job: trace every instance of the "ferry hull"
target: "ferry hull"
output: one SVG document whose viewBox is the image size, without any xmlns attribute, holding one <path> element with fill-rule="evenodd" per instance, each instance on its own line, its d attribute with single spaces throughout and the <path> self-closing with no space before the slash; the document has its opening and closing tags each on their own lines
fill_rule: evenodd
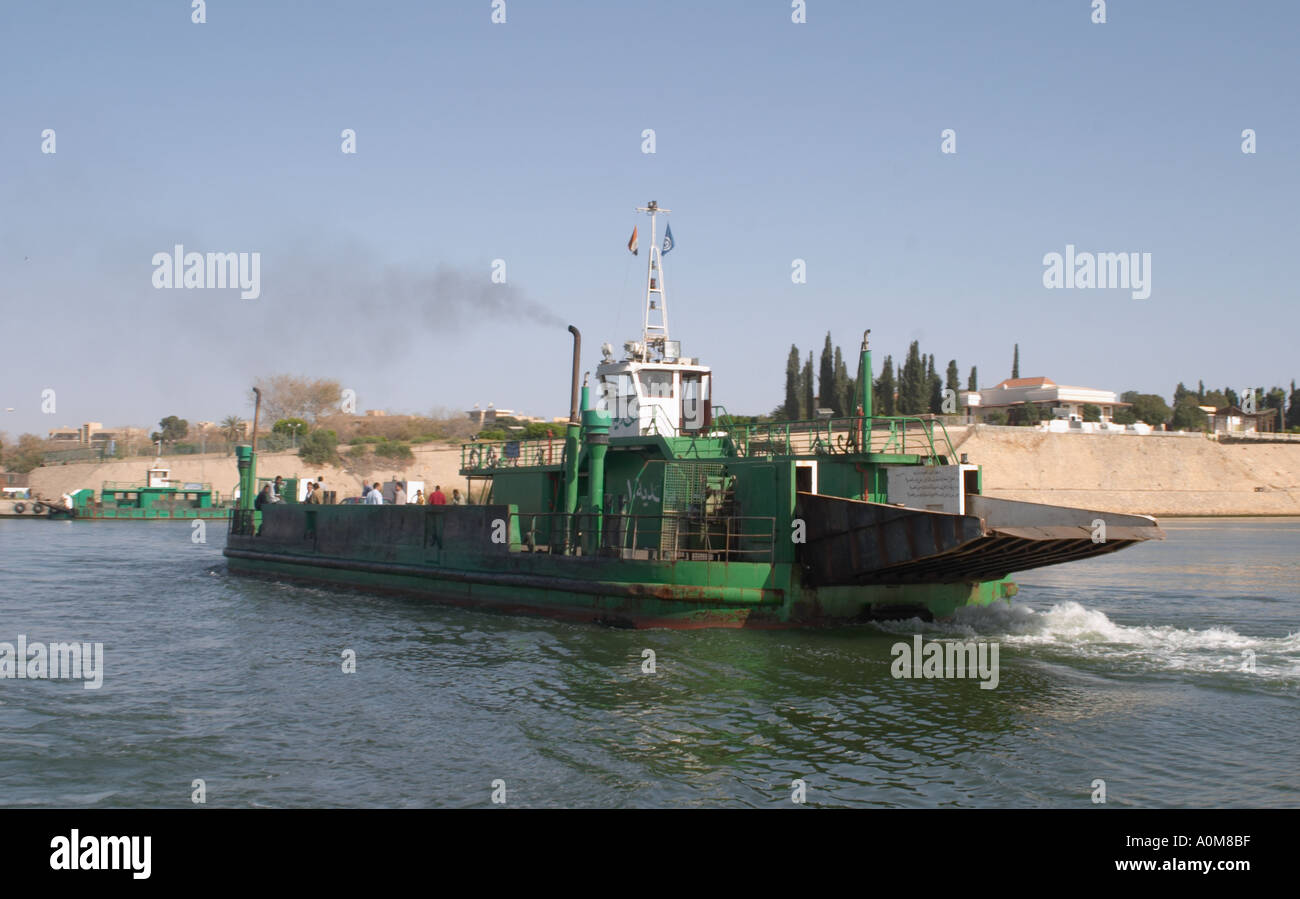
<svg viewBox="0 0 1300 899">
<path fill-rule="evenodd" d="M 107 521 L 154 521 L 225 520 L 229 518 L 231 509 L 225 508 L 179 508 L 174 510 L 162 509 L 122 509 L 83 507 L 74 509 L 65 516 L 78 520 Z"/>
<path fill-rule="evenodd" d="M 424 597 L 451 605 L 633 628 L 771 628 L 822 626 L 884 618 L 948 616 L 962 605 L 985 605 L 1014 594 L 1014 585 L 1004 581 L 812 587 L 798 563 L 633 559 L 600 555 L 555 555 L 516 544 L 493 544 L 487 537 L 492 522 L 510 514 L 505 507 L 379 508 L 272 509 L 261 535 L 233 532 L 224 552 L 230 573 Z M 356 534 L 375 534 L 368 544 L 356 538 Z M 449 531 L 460 538 L 445 540 Z"/>
</svg>

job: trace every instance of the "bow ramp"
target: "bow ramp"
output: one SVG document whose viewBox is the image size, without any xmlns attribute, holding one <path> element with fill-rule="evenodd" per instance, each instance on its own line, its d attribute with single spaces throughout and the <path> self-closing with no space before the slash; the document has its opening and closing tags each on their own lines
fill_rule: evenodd
<svg viewBox="0 0 1300 899">
<path fill-rule="evenodd" d="M 1139 542 L 1165 537 L 1154 518 L 1016 501 L 972 495 L 967 498 L 967 514 L 956 514 L 800 492 L 797 496 L 797 514 L 806 524 L 806 542 L 799 547 L 800 560 L 809 580 L 816 585 L 934 583 L 998 579 L 1015 572 L 1110 553 Z"/>
</svg>

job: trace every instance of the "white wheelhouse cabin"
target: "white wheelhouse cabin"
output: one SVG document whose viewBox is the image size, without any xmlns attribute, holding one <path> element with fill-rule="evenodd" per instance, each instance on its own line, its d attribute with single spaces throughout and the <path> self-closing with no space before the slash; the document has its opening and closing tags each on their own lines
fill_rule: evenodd
<svg viewBox="0 0 1300 899">
<path fill-rule="evenodd" d="M 712 425 L 712 375 L 710 367 L 698 364 L 696 360 L 642 362 L 629 359 L 622 361 L 605 361 L 597 367 L 598 404 L 611 415 L 610 437 L 614 438 L 651 435 L 672 436 L 693 436 L 705 433 Z"/>
</svg>

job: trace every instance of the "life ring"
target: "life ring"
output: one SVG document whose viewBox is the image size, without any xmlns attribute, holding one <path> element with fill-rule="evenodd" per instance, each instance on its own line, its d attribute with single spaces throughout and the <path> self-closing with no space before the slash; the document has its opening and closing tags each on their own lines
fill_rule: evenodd
<svg viewBox="0 0 1300 899">
<path fill-rule="evenodd" d="M 32 510 L 33 514 L 37 514 L 38 515 L 44 512 L 45 508 L 43 504 L 39 502 L 33 504 Z"/>
<path fill-rule="evenodd" d="M 13 507 L 14 512 L 17 514 L 22 514 L 26 511 L 26 507 L 24 503 L 18 502 Z"/>
</svg>

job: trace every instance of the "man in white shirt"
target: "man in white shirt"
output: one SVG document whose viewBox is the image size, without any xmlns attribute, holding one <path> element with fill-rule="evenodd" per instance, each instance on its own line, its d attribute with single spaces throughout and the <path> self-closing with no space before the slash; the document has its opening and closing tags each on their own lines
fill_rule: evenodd
<svg viewBox="0 0 1300 899">
<path fill-rule="evenodd" d="M 383 496 L 380 484 L 376 482 L 370 491 L 365 495 L 364 504 L 384 504 Z"/>
</svg>

